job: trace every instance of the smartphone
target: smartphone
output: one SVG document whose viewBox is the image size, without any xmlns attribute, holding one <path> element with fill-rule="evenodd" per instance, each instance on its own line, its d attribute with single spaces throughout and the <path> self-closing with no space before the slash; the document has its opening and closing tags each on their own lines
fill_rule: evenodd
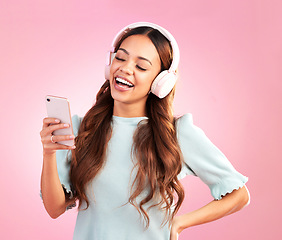
<svg viewBox="0 0 282 240">
<path fill-rule="evenodd" d="M 69 102 L 67 98 L 48 95 L 45 97 L 46 103 L 47 113 L 48 117 L 55 118 L 59 119 L 61 122 L 59 123 L 65 123 L 70 125 L 70 127 L 69 128 L 59 129 L 54 131 L 52 135 L 73 135 L 72 121 L 71 119 L 70 106 Z M 61 141 L 57 143 L 65 145 L 69 146 L 73 146 L 74 144 L 74 140 L 67 140 L 65 141 Z"/>
</svg>

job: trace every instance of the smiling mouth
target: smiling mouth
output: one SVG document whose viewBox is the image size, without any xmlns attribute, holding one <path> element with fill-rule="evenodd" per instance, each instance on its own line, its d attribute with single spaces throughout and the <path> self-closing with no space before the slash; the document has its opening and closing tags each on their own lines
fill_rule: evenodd
<svg viewBox="0 0 282 240">
<path fill-rule="evenodd" d="M 116 77 L 115 80 L 118 85 L 122 86 L 126 86 L 130 88 L 134 87 L 134 85 L 126 80 L 122 78 L 118 77 Z"/>
</svg>

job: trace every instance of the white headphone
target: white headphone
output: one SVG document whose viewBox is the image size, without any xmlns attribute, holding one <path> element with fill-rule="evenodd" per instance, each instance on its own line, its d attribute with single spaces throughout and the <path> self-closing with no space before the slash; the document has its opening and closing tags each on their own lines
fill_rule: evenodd
<svg viewBox="0 0 282 240">
<path fill-rule="evenodd" d="M 151 92 L 159 98 L 163 98 L 168 95 L 173 88 L 176 82 L 177 78 L 177 70 L 180 58 L 179 48 L 177 43 L 173 36 L 165 29 L 155 24 L 146 22 L 138 22 L 129 25 L 123 28 L 115 37 L 112 43 L 112 49 L 108 52 L 106 65 L 105 70 L 105 78 L 109 80 L 110 72 L 110 68 L 115 54 L 114 53 L 116 45 L 125 33 L 132 29 L 139 27 L 149 27 L 153 28 L 157 30 L 165 36 L 169 41 L 171 45 L 173 52 L 173 56 L 171 65 L 169 69 L 161 72 L 154 80 L 151 86 Z"/>
</svg>

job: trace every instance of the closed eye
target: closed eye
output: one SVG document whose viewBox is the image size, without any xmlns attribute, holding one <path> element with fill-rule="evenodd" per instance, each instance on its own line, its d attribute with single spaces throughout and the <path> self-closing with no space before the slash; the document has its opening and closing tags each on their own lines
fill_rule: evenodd
<svg viewBox="0 0 282 240">
<path fill-rule="evenodd" d="M 125 61 L 125 59 L 120 58 L 116 56 L 115 55 L 115 59 L 117 59 L 119 61 Z"/>
<path fill-rule="evenodd" d="M 138 65 L 136 65 L 137 68 L 142 71 L 146 71 L 148 69 L 143 68 Z"/>
<path fill-rule="evenodd" d="M 136 68 L 142 71 L 145 71 L 148 70 L 138 65 L 136 65 Z M 125 59 L 115 56 L 115 59 L 119 61 L 123 61 L 121 62 L 125 61 Z"/>
</svg>

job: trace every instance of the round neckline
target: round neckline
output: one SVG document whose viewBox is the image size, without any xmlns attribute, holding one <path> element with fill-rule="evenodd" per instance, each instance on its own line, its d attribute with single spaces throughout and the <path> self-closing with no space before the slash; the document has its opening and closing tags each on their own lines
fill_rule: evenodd
<svg viewBox="0 0 282 240">
<path fill-rule="evenodd" d="M 115 122 L 120 123 L 138 123 L 142 120 L 148 119 L 149 118 L 145 116 L 139 117 L 122 117 L 113 115 L 112 118 Z"/>
</svg>

